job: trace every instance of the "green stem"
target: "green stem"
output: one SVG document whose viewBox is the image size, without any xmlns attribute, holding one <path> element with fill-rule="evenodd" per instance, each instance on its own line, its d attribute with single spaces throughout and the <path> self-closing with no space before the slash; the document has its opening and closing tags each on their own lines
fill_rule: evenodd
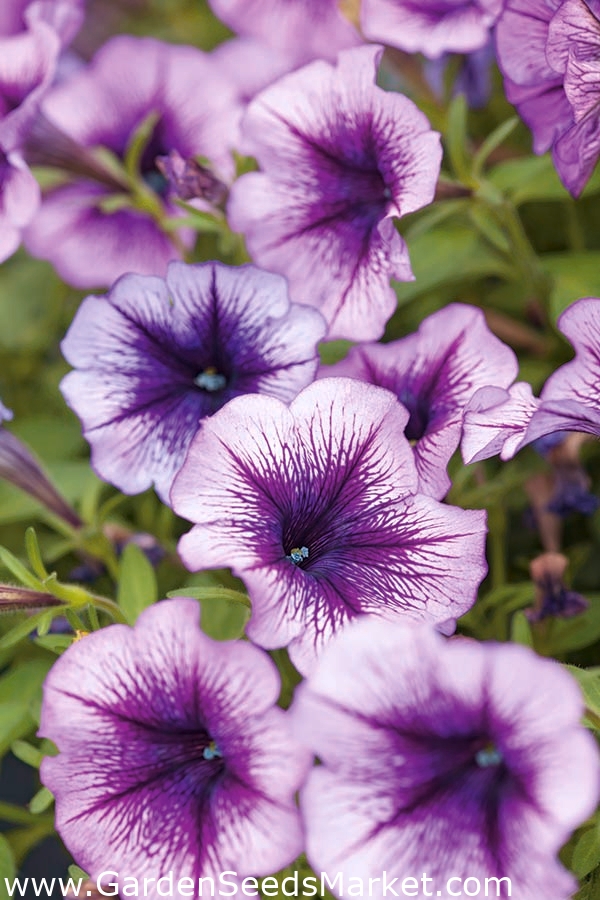
<svg viewBox="0 0 600 900">
<path fill-rule="evenodd" d="M 29 811 L 14 804 L 6 802 L 0 801 L 0 820 L 11 823 L 23 825 L 40 824 L 40 815 L 35 815 Z M 53 817 L 49 816 L 49 820 Z"/>
<path fill-rule="evenodd" d="M 108 598 L 103 597 L 90 593 L 89 595 L 91 604 L 97 609 L 106 613 L 110 616 L 117 622 L 121 624 L 129 624 L 125 616 L 119 606 L 113 601 Z"/>
<path fill-rule="evenodd" d="M 507 580 L 506 561 L 505 542 L 507 526 L 505 510 L 498 506 L 490 508 L 488 515 L 489 540 L 490 558 L 490 573 L 492 589 L 501 587 L 506 584 Z"/>
<path fill-rule="evenodd" d="M 536 252 L 528 238 L 517 210 L 511 202 L 505 199 L 501 204 L 490 205 L 490 209 L 504 229 L 511 246 L 512 256 L 527 285 L 530 296 L 540 301 L 546 308 L 550 287 L 550 281 L 542 268 Z"/>
</svg>

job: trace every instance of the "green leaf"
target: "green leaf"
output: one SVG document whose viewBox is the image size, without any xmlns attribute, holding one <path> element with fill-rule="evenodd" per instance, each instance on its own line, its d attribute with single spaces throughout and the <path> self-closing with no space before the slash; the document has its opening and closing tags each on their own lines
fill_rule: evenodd
<svg viewBox="0 0 600 900">
<path fill-rule="evenodd" d="M 0 835 L 0 900 L 8 900 L 9 894 L 6 886 L 5 879 L 11 880 L 15 878 L 16 872 L 15 862 L 11 848 L 4 836 Z"/>
<path fill-rule="evenodd" d="M 0 561 L 20 583 L 37 591 L 43 591 L 42 582 L 37 578 L 6 548 L 0 546 Z"/>
<path fill-rule="evenodd" d="M 35 639 L 35 644 L 57 655 L 62 654 L 74 641 L 74 636 L 63 634 L 49 634 Z"/>
<path fill-rule="evenodd" d="M 34 796 L 29 803 L 29 808 L 32 814 L 37 815 L 46 811 L 51 806 L 54 801 L 54 798 L 52 794 L 46 787 L 42 787 Z"/>
<path fill-rule="evenodd" d="M 533 647 L 533 639 L 530 624 L 524 612 L 520 610 L 513 615 L 511 623 L 511 641 L 527 646 Z"/>
<path fill-rule="evenodd" d="M 582 883 L 580 891 L 575 895 L 574 900 L 597 900 L 600 895 L 600 867 L 597 867 L 594 871 L 589 874 Z"/>
<path fill-rule="evenodd" d="M 459 180 L 468 184 L 470 180 L 470 168 L 467 153 L 467 119 L 468 109 L 465 96 L 461 93 L 454 97 L 449 107 L 445 140 L 452 168 Z"/>
<path fill-rule="evenodd" d="M 40 750 L 24 740 L 16 740 L 11 746 L 11 752 L 21 761 L 35 769 L 39 769 L 44 755 Z"/>
<path fill-rule="evenodd" d="M 75 864 L 71 864 L 68 868 L 68 873 L 69 877 L 75 881 L 81 880 L 84 881 L 89 880 L 89 875 L 85 871 Z"/>
<path fill-rule="evenodd" d="M 14 627 L 0 638 L 0 651 L 12 646 L 25 638 L 37 628 L 40 623 L 44 623 L 49 614 L 55 617 L 64 613 L 67 608 L 66 606 L 57 606 L 49 610 L 45 610 L 39 613 L 29 616 Z"/>
<path fill-rule="evenodd" d="M 140 547 L 130 542 L 125 548 L 121 557 L 120 568 L 120 574 L 117 601 L 129 623 L 134 624 L 139 615 L 144 609 L 157 601 L 158 597 L 158 590 L 154 568 Z"/>
<path fill-rule="evenodd" d="M 589 608 L 569 619 L 560 619 L 556 618 L 544 620 L 533 627 L 536 634 L 536 647 L 546 655 L 555 656 L 575 651 L 590 646 L 600 640 L 600 594 L 585 594 L 590 603 Z M 539 643 L 537 637 L 539 631 L 540 637 Z"/>
<path fill-rule="evenodd" d="M 34 528 L 30 526 L 26 529 L 25 536 L 25 546 L 29 562 L 36 575 L 42 580 L 48 577 L 48 573 L 45 568 Z"/>
<path fill-rule="evenodd" d="M 136 129 L 126 149 L 124 157 L 124 166 L 126 171 L 131 178 L 136 179 L 140 177 L 140 167 L 143 154 L 151 139 L 160 117 L 159 111 L 151 111 L 142 121 Z"/>
<path fill-rule="evenodd" d="M 456 285 L 475 281 L 484 277 L 493 275 L 510 279 L 513 274 L 512 268 L 501 257 L 474 229 L 457 223 L 429 231 L 408 242 L 411 263 L 416 281 L 405 283 L 393 283 L 400 306 L 443 285 Z"/>
<path fill-rule="evenodd" d="M 571 870 L 580 880 L 589 874 L 600 865 L 600 829 L 596 821 L 583 831 L 573 849 L 570 865 Z"/>
<path fill-rule="evenodd" d="M 338 362 L 346 357 L 350 349 L 354 344 L 350 341 L 342 339 L 338 340 L 323 342 L 319 345 L 319 354 L 323 365 L 331 365 Z"/>
<path fill-rule="evenodd" d="M 487 160 L 493 151 L 498 148 L 515 129 L 519 123 L 519 117 L 513 116 L 498 126 L 483 142 L 480 148 L 473 158 L 473 165 L 472 170 L 475 177 L 479 177 Z"/>
<path fill-rule="evenodd" d="M 554 279 L 550 297 L 550 309 L 555 319 L 571 304 L 580 298 L 591 296 L 596 297 L 600 296 L 600 251 L 587 251 L 550 254 L 546 254 L 540 257 L 543 269 Z"/>
<path fill-rule="evenodd" d="M 52 662 L 47 659 L 34 659 L 22 662 L 0 678 L 0 757 L 8 750 L 13 742 L 26 736 L 35 726 L 35 707 L 41 696 L 41 688 Z"/>
<path fill-rule="evenodd" d="M 550 154 L 539 157 L 531 156 L 505 161 L 494 167 L 487 175 L 488 180 L 517 206 L 529 201 L 540 200 L 566 200 L 570 196 L 561 183 L 556 172 Z"/>
<path fill-rule="evenodd" d="M 247 596 L 241 592 L 234 589 L 227 588 L 210 581 L 214 573 L 208 572 L 197 574 L 191 577 L 196 581 L 201 580 L 200 584 L 192 584 L 188 586 L 168 593 L 168 597 L 183 596 L 192 597 L 200 601 L 201 609 L 200 622 L 202 630 L 211 637 L 217 640 L 233 640 L 243 636 L 246 624 L 251 614 L 250 602 Z"/>
<path fill-rule="evenodd" d="M 585 669 L 578 668 L 577 666 L 565 665 L 564 667 L 578 682 L 583 694 L 587 710 L 591 715 L 595 721 L 596 729 L 600 723 L 600 667 Z"/>
</svg>

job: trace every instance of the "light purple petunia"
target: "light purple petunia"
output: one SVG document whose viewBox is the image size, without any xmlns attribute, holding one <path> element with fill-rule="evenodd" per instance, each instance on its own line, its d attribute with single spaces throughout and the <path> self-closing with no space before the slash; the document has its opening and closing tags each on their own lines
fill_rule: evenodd
<svg viewBox="0 0 600 900">
<path fill-rule="evenodd" d="M 562 366 L 551 375 L 545 384 L 538 399 L 533 396 L 529 385 L 522 383 L 515 384 L 509 392 L 491 389 L 484 389 L 476 393 L 467 410 L 462 449 L 465 462 L 473 462 L 499 453 L 503 460 L 509 459 L 526 444 L 548 435 L 572 431 L 600 435 L 600 298 L 583 298 L 574 303 L 561 314 L 557 323 L 559 329 L 571 343 L 576 353 L 575 358 Z"/>
<path fill-rule="evenodd" d="M 306 775 L 306 753 L 293 738 L 286 714 L 275 706 L 281 688 L 278 673 L 266 654 L 245 642 L 215 642 L 200 631 L 198 602 L 183 598 L 161 602 L 142 613 L 134 629 L 119 624 L 105 628 L 72 645 L 56 663 L 45 681 L 40 733 L 57 744 L 59 756 L 43 760 L 41 779 L 56 797 L 56 827 L 76 861 L 95 879 L 108 868 L 129 877 L 157 879 L 173 871 L 175 883 L 181 876 L 196 879 L 211 876 L 219 886 L 219 874 L 230 870 L 241 875 L 270 874 L 291 862 L 302 849 L 302 834 L 294 794 Z M 155 882 L 145 895 L 154 899 L 162 895 Z"/>
<path fill-rule="evenodd" d="M 0 6 L 0 36 L 16 36 L 25 32 L 35 23 L 44 23 L 52 29 L 58 37 L 62 47 L 66 47 L 71 41 L 79 29 L 84 19 L 84 0 L 4 0 Z"/>
<path fill-rule="evenodd" d="M 158 118 L 140 161 L 141 175 L 148 189 L 153 190 L 153 203 L 175 216 L 177 209 L 169 204 L 168 184 L 155 162 L 175 150 L 184 160 L 201 155 L 209 158 L 217 176 L 228 179 L 233 173 L 230 144 L 237 113 L 233 89 L 208 55 L 194 48 L 119 35 L 100 48 L 90 65 L 55 87 L 42 105 L 45 117 L 80 149 L 83 158 L 98 146 L 108 149 L 122 161 L 138 128 L 154 113 Z M 76 172 L 73 180 L 46 193 L 40 212 L 25 237 L 31 254 L 51 261 L 63 279 L 78 287 L 95 287 L 110 284 L 124 272 L 164 275 L 168 261 L 181 255 L 167 233 L 161 230 L 142 202 L 137 208 L 117 203 L 110 207 L 114 197 L 127 199 L 128 188 L 95 158 L 95 170 L 88 164 L 86 173 Z M 51 165 L 57 136 L 42 134 L 35 161 L 44 163 L 45 152 Z M 189 243 L 194 236 L 180 232 L 180 239 Z"/>
<path fill-rule="evenodd" d="M 534 151 L 541 154 L 551 148 L 555 166 L 566 188 L 576 197 L 580 194 L 589 178 L 600 155 L 600 64 L 600 3 L 596 0 L 509 0 L 497 26 L 497 47 L 499 64 L 504 74 L 507 97 L 517 108 L 534 135 Z"/>
<path fill-rule="evenodd" d="M 40 2 L 23 11 L 7 2 L 0 15 L 0 262 L 9 257 L 20 244 L 22 230 L 32 219 L 39 207 L 40 194 L 38 185 L 23 159 L 22 150 L 29 131 L 38 112 L 39 106 L 54 77 L 60 46 L 59 36 L 39 14 Z"/>
<path fill-rule="evenodd" d="M 318 362 L 316 347 L 326 328 L 317 311 L 289 303 L 285 280 L 251 266 L 229 267 L 217 262 L 195 265 L 172 262 L 165 280 L 152 276 L 127 275 L 118 280 L 106 297 L 89 296 L 82 304 L 62 344 L 63 355 L 76 369 L 62 380 L 61 389 L 69 405 L 82 420 L 85 435 L 92 448 L 92 462 L 99 475 L 130 495 L 149 488 L 154 483 L 161 498 L 168 503 L 169 489 L 203 417 L 209 416 L 234 397 L 249 393 L 267 394 L 288 402 L 314 378 Z"/>
<path fill-rule="evenodd" d="M 575 879 L 558 862 L 555 856 L 574 828 L 595 810 L 599 792 L 598 752 L 594 739 L 580 724 L 584 704 L 575 681 L 554 661 L 542 659 L 526 647 L 444 639 L 424 626 L 408 627 L 373 620 L 357 623 L 327 648 L 314 675 L 298 691 L 291 711 L 298 735 L 320 759 L 300 795 L 307 836 L 307 858 L 315 870 L 329 873 L 330 880 L 341 873 L 346 897 L 362 878 L 366 895 L 379 899 L 393 894 L 380 881 L 384 872 L 399 894 L 404 876 L 417 876 L 411 887 L 414 897 L 438 896 L 448 900 L 463 888 L 469 897 L 511 896 L 520 900 L 566 900 L 576 888 Z"/>
<path fill-rule="evenodd" d="M 254 38 L 278 50 L 292 61 L 291 68 L 316 58 L 323 58 L 334 61 L 339 51 L 359 43 L 360 39 L 355 29 L 342 14 L 338 0 L 209 0 L 209 4 L 215 13 L 236 33 Z"/>
<path fill-rule="evenodd" d="M 363 0 L 361 7 L 361 26 L 364 33 L 369 39 L 386 43 L 411 53 L 420 52 L 430 58 L 438 58 L 445 52 L 469 53 L 483 47 L 489 39 L 491 29 L 502 9 L 504 0 Z"/>
<path fill-rule="evenodd" d="M 179 550 L 186 567 L 194 569 L 229 566 L 246 583 L 252 603 L 252 616 L 246 631 L 252 640 L 268 649 L 289 645 L 291 659 L 301 672 L 310 670 L 321 647 L 349 620 L 363 613 L 374 613 L 389 621 L 404 617 L 429 620 L 446 629 L 472 605 L 486 568 L 484 558 L 485 514 L 444 505 L 418 491 L 418 477 L 411 448 L 403 433 L 409 416 L 390 391 L 352 379 L 327 378 L 307 387 L 288 407 L 276 399 L 251 396 L 234 400 L 204 423 L 173 486 L 171 497 L 174 510 L 197 525 L 180 540 Z"/>
<path fill-rule="evenodd" d="M 488 330 L 483 313 L 477 308 L 461 304 L 451 304 L 424 320 L 417 333 L 387 344 L 369 344 L 353 347 L 344 361 L 321 369 L 321 375 L 342 375 L 354 377 L 391 390 L 407 409 L 410 417 L 404 434 L 412 442 L 419 479 L 419 490 L 441 500 L 451 486 L 445 469 L 460 440 L 464 409 L 476 390 L 491 385 L 507 389 L 517 375 L 518 363 L 513 352 Z"/>
<path fill-rule="evenodd" d="M 235 120 L 231 138 L 232 145 L 239 152 L 244 153 L 246 149 L 240 125 L 246 109 L 255 96 L 283 75 L 295 69 L 298 65 L 290 55 L 252 38 L 234 38 L 219 45 L 210 53 L 211 58 L 233 87 L 238 108 L 238 115 Z"/>
<path fill-rule="evenodd" d="M 243 124 L 244 140 L 264 171 L 245 175 L 233 185 L 228 210 L 231 226 L 245 234 L 249 250 L 257 263 L 287 276 L 293 300 L 318 307 L 330 324 L 329 336 L 366 340 L 378 339 L 397 302 L 389 283 L 390 276 L 405 281 L 413 278 L 407 248 L 392 219 L 420 208 L 433 200 L 441 159 L 439 134 L 432 131 L 425 116 L 405 96 L 384 91 L 372 83 L 382 48 L 368 47 L 341 52 L 337 68 L 318 61 L 282 78 L 251 102 Z"/>
</svg>

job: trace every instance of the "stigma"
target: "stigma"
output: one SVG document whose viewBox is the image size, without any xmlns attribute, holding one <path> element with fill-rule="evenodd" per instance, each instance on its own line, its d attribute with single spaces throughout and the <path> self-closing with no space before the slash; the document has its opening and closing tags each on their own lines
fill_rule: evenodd
<svg viewBox="0 0 600 900">
<path fill-rule="evenodd" d="M 294 564 L 297 565 L 309 557 L 309 551 L 307 547 L 303 546 L 299 548 L 297 547 L 292 549 L 289 555 L 285 557 Z"/>
<path fill-rule="evenodd" d="M 219 391 L 225 388 L 227 383 L 227 380 L 225 376 L 217 372 L 218 371 L 212 366 L 205 369 L 194 378 L 194 384 L 204 390 L 211 392 Z"/>
<path fill-rule="evenodd" d="M 209 760 L 219 759 L 224 756 L 214 740 L 211 740 L 208 746 L 203 749 L 202 755 L 205 760 Z"/>
<path fill-rule="evenodd" d="M 486 768 L 499 765 L 503 761 L 503 757 L 499 750 L 494 746 L 490 745 L 478 751 L 475 755 L 475 760 L 478 766 L 482 768 Z"/>
</svg>

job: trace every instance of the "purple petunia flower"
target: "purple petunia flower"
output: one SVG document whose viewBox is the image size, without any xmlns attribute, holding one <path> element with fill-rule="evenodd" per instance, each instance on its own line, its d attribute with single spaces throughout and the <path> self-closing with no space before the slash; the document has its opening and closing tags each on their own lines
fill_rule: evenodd
<svg viewBox="0 0 600 900">
<path fill-rule="evenodd" d="M 39 106 L 54 77 L 60 46 L 60 38 L 40 14 L 41 3 L 36 3 L 24 12 L 9 1 L 0 13 L 0 262 L 9 257 L 20 244 L 22 230 L 32 219 L 39 207 L 40 194 L 38 185 L 23 159 L 22 149 L 31 125 L 38 112 Z"/>
<path fill-rule="evenodd" d="M 516 384 L 507 392 L 491 388 L 478 391 L 470 402 L 465 418 L 464 438 L 462 448 L 465 462 L 473 462 L 499 453 L 503 460 L 509 459 L 526 444 L 550 434 L 573 431 L 600 436 L 600 298 L 583 298 L 574 303 L 563 312 L 557 322 L 558 327 L 575 349 L 576 357 L 555 371 L 546 382 L 538 399 L 533 397 L 530 386 L 523 383 Z"/>
<path fill-rule="evenodd" d="M 386 43 L 411 53 L 420 52 L 430 58 L 438 58 L 445 52 L 469 53 L 483 47 L 489 39 L 490 31 L 502 9 L 504 0 L 363 0 L 361 7 L 361 25 L 364 33 L 369 39 Z"/>
<path fill-rule="evenodd" d="M 138 493 L 154 484 L 161 498 L 168 503 L 169 489 L 203 417 L 209 416 L 234 397 L 248 393 L 270 394 L 288 402 L 313 379 L 318 363 L 316 344 L 324 336 L 325 324 L 317 311 L 289 303 L 284 279 L 251 266 L 232 268 L 216 262 L 190 266 L 176 262 L 169 265 L 166 280 L 151 276 L 126 275 L 119 279 L 106 297 L 90 296 L 83 302 L 62 344 L 63 355 L 77 369 L 64 378 L 60 387 L 68 403 L 82 420 L 85 436 L 92 446 L 92 462 L 99 475 L 127 493 Z"/>
<path fill-rule="evenodd" d="M 508 100 L 516 105 L 523 119 L 533 132 L 535 153 L 543 153 L 551 147 L 556 169 L 566 188 L 576 197 L 581 193 L 600 155 L 600 65 L 598 61 L 598 47 L 600 43 L 600 5 L 594 0 L 509 0 L 497 26 L 497 48 L 499 64 L 504 75 Z"/>
<path fill-rule="evenodd" d="M 426 118 L 407 97 L 381 90 L 373 84 L 374 71 L 381 56 L 381 48 L 367 47 L 341 52 L 337 68 L 318 61 L 280 79 L 251 102 L 243 124 L 244 140 L 264 171 L 245 175 L 233 185 L 228 211 L 232 227 L 243 232 L 256 262 L 289 278 L 292 299 L 318 307 L 330 325 L 329 337 L 378 339 L 397 302 L 389 283 L 390 276 L 404 281 L 413 278 L 406 246 L 391 220 L 428 204 L 433 198 L 441 161 L 440 135 L 432 131 Z"/>
<path fill-rule="evenodd" d="M 292 737 L 286 714 L 275 706 L 280 688 L 278 673 L 266 655 L 246 642 L 214 642 L 198 629 L 199 608 L 195 600 L 181 599 L 161 602 L 142 613 L 134 629 L 117 624 L 93 633 L 70 647 L 56 663 L 45 681 L 40 733 L 56 743 L 60 755 L 43 760 L 40 778 L 56 797 L 56 827 L 74 857 L 95 880 L 107 868 L 134 878 L 191 877 L 212 877 L 218 885 L 220 872 L 232 871 L 242 875 L 268 874 L 290 863 L 302 849 L 302 833 L 293 795 L 306 776 L 307 755 Z M 159 898 L 155 882 L 145 896 Z"/>
<path fill-rule="evenodd" d="M 20 35 L 36 23 L 44 23 L 52 29 L 58 37 L 62 47 L 66 47 L 71 41 L 79 29 L 84 19 L 84 0 L 4 0 L 0 6 L 0 36 L 13 36 Z"/>
<path fill-rule="evenodd" d="M 477 389 L 491 385 L 506 389 L 517 375 L 518 363 L 513 352 L 488 330 L 482 310 L 461 304 L 451 304 L 426 319 L 415 334 L 387 344 L 360 345 L 351 349 L 346 359 L 335 365 L 321 369 L 321 375 L 345 375 L 355 377 L 391 390 L 408 410 L 410 417 L 405 430 L 406 437 L 412 442 L 419 479 L 419 490 L 441 500 L 451 486 L 445 469 L 460 440 L 464 409 Z"/>
<path fill-rule="evenodd" d="M 576 881 L 558 862 L 555 855 L 572 830 L 594 811 L 599 792 L 598 753 L 593 737 L 579 724 L 584 704 L 575 682 L 556 662 L 539 658 L 529 649 L 514 645 L 482 644 L 463 639 L 447 641 L 425 627 L 402 627 L 372 620 L 357 623 L 327 649 L 314 675 L 298 690 L 292 710 L 297 733 L 321 760 L 300 795 L 307 836 L 307 857 L 315 870 L 342 875 L 345 890 L 374 877 L 372 898 L 391 896 L 382 886 L 381 875 L 386 871 L 388 884 L 398 875 L 397 891 L 406 873 L 427 873 L 427 884 L 420 878 L 414 896 L 450 897 L 463 886 L 470 896 L 512 896 L 521 900 L 565 900 L 576 888 Z"/>
<path fill-rule="evenodd" d="M 248 397 L 232 401 L 205 424 L 191 446 L 182 469 L 173 486 L 171 498 L 174 510 L 197 525 L 180 540 L 179 551 L 189 569 L 230 566 L 248 587 L 253 613 L 246 632 L 252 640 L 268 649 L 289 645 L 290 658 L 302 673 L 310 669 L 322 645 L 352 617 L 370 612 L 389 620 L 404 617 L 429 620 L 452 629 L 454 619 L 470 608 L 486 568 L 484 559 L 485 513 L 446 506 L 417 491 L 418 478 L 410 445 L 403 434 L 409 415 L 390 392 L 352 379 L 325 378 L 308 387 L 287 407 L 277 399 Z"/>
<path fill-rule="evenodd" d="M 279 51 L 292 61 L 291 68 L 315 58 L 324 58 L 334 62 L 338 51 L 360 43 L 360 38 L 348 20 L 342 15 L 338 0 L 209 0 L 209 4 L 215 13 L 236 33 L 255 38 Z"/>
<path fill-rule="evenodd" d="M 175 150 L 185 160 L 199 155 L 209 157 L 218 177 L 229 178 L 234 172 L 229 148 L 237 114 L 233 90 L 208 55 L 192 47 L 171 45 L 150 39 L 116 36 L 101 48 L 90 65 L 55 87 L 44 102 L 43 113 L 55 130 L 71 141 L 72 162 L 75 179 L 46 193 L 39 214 L 25 236 L 31 254 L 51 261 L 63 279 L 80 288 L 109 284 L 126 271 L 164 275 L 168 261 L 181 253 L 147 210 L 148 199 L 137 202 L 128 195 L 129 188 L 93 154 L 94 148 L 103 147 L 123 161 L 138 128 L 153 115 L 158 117 L 140 160 L 140 174 L 147 189 L 152 192 L 152 204 L 174 216 L 177 210 L 169 203 L 168 184 L 155 162 Z M 42 132 L 35 149 L 37 162 L 53 164 L 59 148 L 58 135 Z M 184 232 L 180 239 L 189 243 L 193 236 Z M 81 170 L 82 160 L 88 168 Z"/>
</svg>

